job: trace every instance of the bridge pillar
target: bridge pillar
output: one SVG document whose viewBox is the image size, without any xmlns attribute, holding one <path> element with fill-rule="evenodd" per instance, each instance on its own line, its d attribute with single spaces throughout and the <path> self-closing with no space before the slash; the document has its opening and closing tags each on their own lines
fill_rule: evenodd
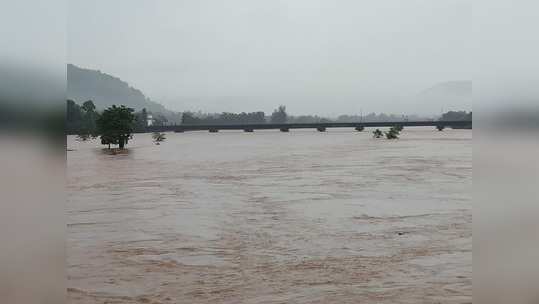
<svg viewBox="0 0 539 304">
<path fill-rule="evenodd" d="M 244 132 L 251 132 L 255 131 L 251 128 L 248 128 L 244 129 Z"/>
<path fill-rule="evenodd" d="M 359 126 L 354 129 L 359 132 L 360 132 L 364 130 L 364 127 L 363 126 Z"/>
<path fill-rule="evenodd" d="M 209 129 L 209 132 L 212 133 L 216 133 L 220 130 L 216 129 Z"/>
<path fill-rule="evenodd" d="M 324 127 L 317 127 L 317 130 L 320 132 L 325 132 L 326 130 L 326 128 Z"/>
<path fill-rule="evenodd" d="M 280 128 L 280 131 L 283 132 L 289 132 L 289 128 Z"/>
</svg>

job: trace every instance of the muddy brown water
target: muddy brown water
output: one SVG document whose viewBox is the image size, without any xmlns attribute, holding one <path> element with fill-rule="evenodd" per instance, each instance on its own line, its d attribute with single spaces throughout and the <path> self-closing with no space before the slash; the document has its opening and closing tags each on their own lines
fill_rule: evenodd
<svg viewBox="0 0 539 304">
<path fill-rule="evenodd" d="M 203 132 L 169 133 L 165 142 L 160 145 L 152 144 L 151 134 L 137 134 L 129 144 L 129 154 L 104 154 L 98 140 L 81 143 L 68 138 L 68 196 L 68 303 L 468 303 L 472 301 L 472 203 L 472 132 L 468 130 L 446 130 L 440 133 L 432 128 L 406 128 L 398 141 L 372 139 L 369 129 L 361 133 L 346 129 L 331 129 L 324 133 L 313 130 L 296 130 L 286 133 L 271 130 L 248 133 L 233 131 L 214 133 Z"/>
</svg>

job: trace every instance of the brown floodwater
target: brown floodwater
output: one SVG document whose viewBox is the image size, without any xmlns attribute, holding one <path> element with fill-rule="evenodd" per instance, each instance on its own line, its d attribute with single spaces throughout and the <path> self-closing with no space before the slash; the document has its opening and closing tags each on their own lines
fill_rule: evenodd
<svg viewBox="0 0 539 304">
<path fill-rule="evenodd" d="M 330 129 L 323 134 L 314 130 L 291 130 L 290 134 L 272 130 L 249 133 L 234 131 L 214 133 L 203 132 L 167 133 L 167 140 L 160 145 L 152 144 L 151 134 L 136 134 L 128 146 L 130 153 L 115 155 L 104 153 L 98 139 L 82 143 L 68 137 L 68 219 L 68 303 L 434 303 L 472 303 L 472 130 L 446 130 L 441 133 L 431 128 L 405 128 L 399 140 L 372 139 L 370 131 L 358 132 L 348 129 Z"/>
</svg>

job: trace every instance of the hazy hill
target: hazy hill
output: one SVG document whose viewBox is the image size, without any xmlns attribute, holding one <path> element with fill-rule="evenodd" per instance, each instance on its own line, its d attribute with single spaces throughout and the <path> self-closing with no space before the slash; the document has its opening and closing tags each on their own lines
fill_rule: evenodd
<svg viewBox="0 0 539 304">
<path fill-rule="evenodd" d="M 139 111 L 144 108 L 153 113 L 161 113 L 167 116 L 174 114 L 173 112 L 168 110 L 162 105 L 152 101 L 148 98 L 139 90 L 128 85 L 129 84 L 116 77 L 94 70 L 84 69 L 68 63 L 67 68 L 67 98 L 71 99 L 80 104 L 88 100 L 92 100 L 98 109 L 103 109 L 114 104 L 118 105 L 122 104 Z"/>
</svg>

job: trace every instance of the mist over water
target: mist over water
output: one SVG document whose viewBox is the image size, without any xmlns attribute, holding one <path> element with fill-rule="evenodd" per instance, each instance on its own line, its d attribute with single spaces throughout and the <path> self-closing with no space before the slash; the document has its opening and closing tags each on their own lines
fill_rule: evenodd
<svg viewBox="0 0 539 304">
<path fill-rule="evenodd" d="M 313 130 L 294 130 L 287 134 L 272 130 L 247 133 L 232 131 L 211 134 L 206 132 L 169 133 L 165 142 L 158 146 L 152 143 L 150 134 L 135 134 L 127 155 L 110 155 L 103 153 L 98 141 L 78 142 L 71 136 L 68 140 L 68 191 L 68 297 L 72 303 L 144 303 L 149 301 L 169 303 L 355 303 L 363 301 L 371 303 L 471 303 L 471 238 L 472 134 L 470 130 L 446 130 L 442 132 L 422 127 L 405 129 L 397 141 L 373 140 L 370 131 L 358 132 L 348 129 L 332 129 L 324 133 Z"/>
</svg>

